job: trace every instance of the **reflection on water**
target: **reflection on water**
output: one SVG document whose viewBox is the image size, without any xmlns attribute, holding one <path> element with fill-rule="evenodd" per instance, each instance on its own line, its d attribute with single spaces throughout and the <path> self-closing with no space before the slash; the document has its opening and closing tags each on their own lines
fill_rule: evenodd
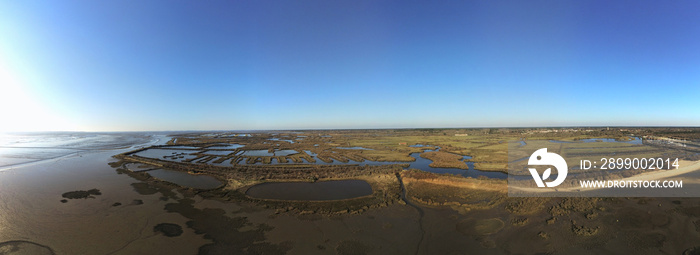
<svg viewBox="0 0 700 255">
<path fill-rule="evenodd" d="M 49 132 L 47 133 L 22 133 L 0 134 L 0 147 L 50 148 L 77 149 L 111 149 L 130 146 L 134 144 L 144 143 L 155 138 L 150 134 L 118 133 L 109 133 L 57 132 Z"/>
<path fill-rule="evenodd" d="M 428 172 L 437 173 L 445 173 L 464 176 L 464 177 L 468 177 L 477 178 L 482 176 L 490 178 L 502 179 L 506 179 L 508 175 L 502 172 L 488 171 L 484 171 L 478 170 L 474 168 L 474 162 L 465 162 L 469 169 L 449 168 L 437 168 L 428 166 L 432 163 L 432 160 L 420 157 L 420 153 L 412 153 L 411 156 L 417 160 L 409 165 L 409 169 L 417 169 Z M 469 156 L 464 156 L 462 160 L 467 160 L 472 158 Z M 436 150 L 437 152 L 440 148 L 438 146 Z M 425 152 L 433 151 L 431 150 L 426 150 Z"/>
<path fill-rule="evenodd" d="M 294 154 L 297 154 L 298 152 L 294 150 L 276 150 L 272 152 L 269 152 L 269 150 L 246 150 L 241 154 L 239 155 L 246 156 L 259 156 L 257 157 L 266 156 L 270 156 L 268 157 L 277 156 L 286 156 Z"/>
<path fill-rule="evenodd" d="M 209 149 L 227 149 L 234 150 L 238 148 L 244 147 L 246 145 L 236 144 L 229 144 L 227 145 L 221 145 L 209 147 L 206 148 Z"/>
<path fill-rule="evenodd" d="M 625 143 L 638 145 L 642 145 L 643 143 L 642 139 L 638 137 L 630 137 L 634 140 L 624 141 L 617 140 L 613 138 L 593 138 L 583 139 L 575 141 L 569 141 L 553 140 L 549 140 L 549 142 L 556 143 L 576 143 L 580 142 L 584 143 L 597 142 L 606 142 L 621 143 Z"/>
<path fill-rule="evenodd" d="M 136 133 L 89 133 L 77 132 L 73 133 L 69 132 L 45 132 L 43 133 L 20 133 L 0 134 L 0 167 L 7 166 L 15 166 L 28 163 L 39 162 L 44 160 L 83 154 L 91 151 L 109 149 L 134 147 L 140 144 L 160 142 L 164 142 L 167 140 L 165 136 Z"/>
<path fill-rule="evenodd" d="M 372 149 L 356 146 L 354 147 L 335 147 L 339 149 L 358 150 L 372 150 Z"/>
<path fill-rule="evenodd" d="M 203 154 L 212 155 L 227 155 L 233 153 L 233 151 L 216 151 L 208 150 L 210 151 L 206 151 L 202 152 Z"/>
<path fill-rule="evenodd" d="M 240 155 L 245 156 L 274 156 L 274 154 L 269 152 L 268 150 L 246 150 Z"/>
<path fill-rule="evenodd" d="M 294 150 L 277 150 L 274 152 L 274 156 L 286 156 L 294 154 L 297 154 L 298 152 Z"/>
<path fill-rule="evenodd" d="M 135 153 L 136 156 L 151 158 L 163 160 L 180 161 L 197 158 L 197 155 L 190 155 L 196 151 L 184 150 L 166 149 L 156 148 L 152 148 L 146 150 Z"/>
<path fill-rule="evenodd" d="M 251 197 L 265 199 L 292 200 L 305 200 L 309 201 L 322 200 L 334 200 L 347 199 L 365 196 L 372 194 L 372 188 L 366 181 L 358 180 L 340 180 L 336 181 L 327 181 L 311 183 L 305 182 L 284 182 L 266 183 L 255 185 L 249 188 L 246 194 Z"/>
<path fill-rule="evenodd" d="M 161 148 L 166 148 L 183 149 L 199 149 L 199 147 L 189 146 L 179 145 L 177 146 L 172 146 L 163 147 Z"/>
<path fill-rule="evenodd" d="M 0 147 L 0 166 L 7 166 L 11 165 L 31 162 L 59 157 L 71 154 L 78 152 L 83 150 L 72 149 L 54 148 L 39 148 L 41 147 L 32 148 Z"/>
<path fill-rule="evenodd" d="M 274 138 L 270 138 L 267 140 L 278 141 L 283 141 L 288 142 L 294 144 L 292 143 L 296 143 L 294 141 L 287 139 Z"/>
</svg>

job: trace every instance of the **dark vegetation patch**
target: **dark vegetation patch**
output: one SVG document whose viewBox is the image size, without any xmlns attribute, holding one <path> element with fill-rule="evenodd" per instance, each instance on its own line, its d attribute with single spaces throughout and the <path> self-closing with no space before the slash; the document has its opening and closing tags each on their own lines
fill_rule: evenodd
<svg viewBox="0 0 700 255">
<path fill-rule="evenodd" d="M 183 232 L 182 228 L 180 225 L 171 223 L 161 223 L 155 226 L 154 225 L 153 231 L 155 232 L 159 232 L 163 234 L 168 237 L 173 237 L 180 236 Z"/>
<path fill-rule="evenodd" d="M 558 216 L 567 215 L 572 212 L 586 212 L 591 211 L 597 208 L 597 203 L 602 199 L 598 198 L 564 198 L 558 203 L 551 207 L 550 208 L 550 214 L 553 216 Z"/>
<path fill-rule="evenodd" d="M 509 198 L 508 201 L 510 201 L 506 204 L 505 209 L 509 212 L 520 215 L 524 215 L 533 214 L 538 212 L 545 208 L 545 204 L 549 202 L 552 199 L 545 197 L 530 197 L 526 198 Z"/>
<path fill-rule="evenodd" d="M 212 240 L 215 243 L 203 245 L 199 249 L 199 254 L 284 254 L 292 247 L 288 244 L 274 244 L 265 241 L 265 231 L 269 231 L 271 227 L 264 224 L 253 226 L 246 217 L 227 217 L 224 210 L 218 208 L 214 209 L 210 208 L 199 209 L 194 207 L 194 201 L 191 199 L 182 199 L 175 203 L 170 203 L 165 205 L 165 210 L 172 213 L 178 213 L 190 220 L 186 223 L 188 227 L 194 230 L 196 234 L 204 234 L 204 238 Z"/>
<path fill-rule="evenodd" d="M 91 189 L 86 191 L 82 190 L 74 191 L 67 192 L 62 194 L 62 197 L 69 199 L 82 199 L 93 198 L 97 195 L 101 195 L 101 192 L 97 189 Z"/>
<path fill-rule="evenodd" d="M 159 193 L 163 195 L 159 200 L 166 201 L 169 199 L 176 199 L 178 195 L 172 190 L 179 187 L 177 185 L 153 179 L 152 179 L 147 182 L 132 183 L 131 185 L 138 194 L 145 195 L 150 195 L 154 194 Z"/>
</svg>

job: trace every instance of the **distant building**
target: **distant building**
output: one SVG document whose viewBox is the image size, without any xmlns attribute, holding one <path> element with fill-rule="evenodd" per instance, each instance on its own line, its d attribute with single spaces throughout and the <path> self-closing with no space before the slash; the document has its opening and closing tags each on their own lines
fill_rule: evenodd
<svg viewBox="0 0 700 255">
<path fill-rule="evenodd" d="M 407 145 L 407 143 L 405 142 L 400 142 L 397 144 L 402 145 Z"/>
<path fill-rule="evenodd" d="M 455 134 L 455 136 L 468 136 L 468 134 Z"/>
</svg>

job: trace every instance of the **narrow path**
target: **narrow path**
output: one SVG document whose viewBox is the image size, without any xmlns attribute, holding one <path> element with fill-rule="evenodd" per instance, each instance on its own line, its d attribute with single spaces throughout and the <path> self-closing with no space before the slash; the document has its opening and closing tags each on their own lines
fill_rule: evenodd
<svg viewBox="0 0 700 255">
<path fill-rule="evenodd" d="M 415 254 L 419 254 L 420 249 L 424 239 L 425 231 L 423 227 L 423 220 L 424 212 L 422 208 L 410 201 L 407 197 L 407 189 L 406 189 L 399 173 L 397 173 L 396 176 L 400 184 L 402 191 L 401 196 L 403 201 L 408 205 L 416 209 L 419 213 L 419 218 L 418 220 L 421 232 L 421 233 L 419 241 L 417 245 Z"/>
</svg>

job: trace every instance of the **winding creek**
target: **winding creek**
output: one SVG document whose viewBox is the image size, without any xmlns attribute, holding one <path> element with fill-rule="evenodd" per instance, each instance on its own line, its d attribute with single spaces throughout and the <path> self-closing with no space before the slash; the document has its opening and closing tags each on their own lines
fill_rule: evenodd
<svg viewBox="0 0 700 255">
<path fill-rule="evenodd" d="M 469 168 L 468 169 L 450 168 L 439 168 L 428 166 L 433 162 L 432 160 L 420 157 L 421 151 L 416 153 L 411 153 L 410 156 L 416 159 L 415 161 L 410 163 L 409 167 L 406 169 L 418 169 L 423 171 L 442 174 L 446 173 L 450 174 L 459 175 L 466 177 L 478 178 L 482 176 L 490 178 L 501 179 L 507 179 L 507 174 L 502 172 L 492 171 L 485 171 L 479 170 L 474 167 L 474 162 L 467 161 L 465 162 Z M 471 156 L 463 156 L 462 160 L 466 160 L 471 159 Z M 439 151 L 441 147 L 436 147 L 435 151 Z M 429 152 L 434 150 L 426 150 L 423 152 Z"/>
<path fill-rule="evenodd" d="M 415 254 L 419 254 L 420 249 L 422 245 L 424 239 L 425 231 L 423 226 L 423 222 L 424 212 L 422 208 L 410 201 L 407 197 L 407 190 L 404 185 L 403 181 L 400 175 L 401 174 L 396 174 L 396 176 L 400 184 L 401 190 L 402 190 L 401 195 L 401 199 L 408 205 L 416 209 L 419 213 L 418 222 L 421 232 L 420 238 L 416 248 L 416 250 Z"/>
</svg>

